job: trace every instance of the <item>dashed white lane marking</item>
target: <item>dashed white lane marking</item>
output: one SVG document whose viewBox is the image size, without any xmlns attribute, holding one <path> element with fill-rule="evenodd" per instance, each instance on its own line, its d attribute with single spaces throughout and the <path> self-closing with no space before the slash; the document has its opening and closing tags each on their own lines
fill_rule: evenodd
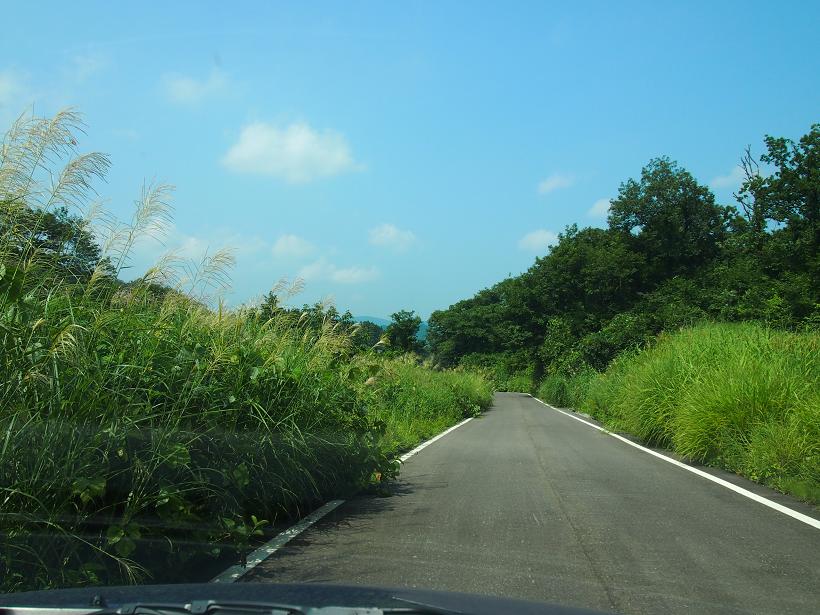
<svg viewBox="0 0 820 615">
<path fill-rule="evenodd" d="M 530 397 L 547 407 L 609 435 L 633 447 L 667 462 L 720 485 L 741 495 L 815 528 L 820 530 L 820 520 L 814 518 L 782 505 L 699 469 L 686 464 L 636 443 L 624 437 L 609 431 L 584 419 L 550 405 L 531 395 Z"/>
<path fill-rule="evenodd" d="M 282 532 L 248 555 L 246 566 L 236 565 L 231 566 L 210 581 L 214 583 L 230 583 L 239 579 L 313 524 L 345 502 L 345 500 L 332 500 L 303 518 L 299 522 Z M 470 417 L 453 426 L 416 447 L 398 458 L 403 462 L 438 440 L 471 420 Z"/>
</svg>

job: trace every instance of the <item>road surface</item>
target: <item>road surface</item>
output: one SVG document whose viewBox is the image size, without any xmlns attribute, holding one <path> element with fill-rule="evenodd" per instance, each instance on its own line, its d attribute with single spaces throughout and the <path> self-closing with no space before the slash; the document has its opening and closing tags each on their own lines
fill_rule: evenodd
<svg viewBox="0 0 820 615">
<path fill-rule="evenodd" d="M 405 463 L 393 497 L 363 496 L 350 500 L 286 545 L 242 579 L 249 582 L 321 582 L 438 589 L 521 598 L 623 613 L 820 613 L 820 531 L 685 470 L 665 462 L 545 406 L 524 394 L 498 393 L 492 409 L 433 443 Z M 731 481 L 818 518 L 817 510 L 733 476 Z"/>
</svg>

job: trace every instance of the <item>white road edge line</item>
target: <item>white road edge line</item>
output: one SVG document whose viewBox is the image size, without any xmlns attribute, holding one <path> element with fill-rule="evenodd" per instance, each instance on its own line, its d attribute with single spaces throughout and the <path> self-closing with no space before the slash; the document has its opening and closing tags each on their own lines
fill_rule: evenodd
<svg viewBox="0 0 820 615">
<path fill-rule="evenodd" d="M 473 417 L 469 417 L 419 445 L 417 447 L 406 453 L 399 458 L 402 463 L 419 452 L 431 444 L 472 420 Z"/>
<path fill-rule="evenodd" d="M 345 502 L 341 499 L 330 501 L 314 511 L 289 528 L 280 533 L 269 541 L 248 555 L 246 566 L 233 565 L 209 581 L 215 583 L 228 583 L 235 582 L 313 524 Z M 471 420 L 471 416 L 421 444 L 399 458 L 403 462 L 433 443 Z"/>
<path fill-rule="evenodd" d="M 743 496 L 766 506 L 815 528 L 820 530 L 820 520 L 816 519 L 775 502 L 713 475 L 650 449 L 583 419 L 570 413 L 550 405 L 531 395 L 530 397 L 547 407 L 609 435 L 633 447 L 720 485 Z"/>
<path fill-rule="evenodd" d="M 228 583 L 236 581 L 263 561 L 269 557 L 280 548 L 324 516 L 342 504 L 345 500 L 332 500 L 303 518 L 297 523 L 281 533 L 248 555 L 247 566 L 233 565 L 212 579 L 212 583 Z"/>
</svg>

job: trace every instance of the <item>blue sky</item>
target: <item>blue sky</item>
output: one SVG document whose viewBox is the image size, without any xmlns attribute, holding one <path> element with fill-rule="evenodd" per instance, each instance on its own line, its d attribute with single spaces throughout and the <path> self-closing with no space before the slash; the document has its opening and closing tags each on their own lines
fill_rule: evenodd
<svg viewBox="0 0 820 615">
<path fill-rule="evenodd" d="M 508 276 L 525 270 L 567 224 L 604 225 L 607 200 L 652 157 L 669 154 L 728 203 L 737 184 L 736 164 L 746 144 L 759 153 L 764 134 L 798 138 L 820 119 L 820 2 L 683 2 L 661 8 L 660 3 L 479 2 L 167 3 L 13 3 L 2 9 L 7 27 L 0 43 L 0 119 L 4 125 L 27 107 L 45 115 L 70 104 L 82 111 L 89 126 L 81 148 L 109 153 L 113 164 L 107 183 L 98 187 L 110 212 L 127 219 L 144 179 L 168 181 L 176 186 L 174 224 L 163 244 L 145 241 L 134 256 L 135 272 L 171 248 L 194 258 L 204 250 L 233 245 L 237 260 L 229 302 L 235 305 L 263 294 L 282 276 L 306 280 L 296 304 L 328 297 L 355 314 L 386 316 L 399 309 L 414 309 L 424 317 Z"/>
</svg>

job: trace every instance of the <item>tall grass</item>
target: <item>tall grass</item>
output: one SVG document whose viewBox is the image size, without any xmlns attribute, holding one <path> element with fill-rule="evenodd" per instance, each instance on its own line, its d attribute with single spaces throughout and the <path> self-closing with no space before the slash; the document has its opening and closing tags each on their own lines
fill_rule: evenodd
<svg viewBox="0 0 820 615">
<path fill-rule="evenodd" d="M 264 322 L 251 309 L 227 310 L 217 300 L 233 261 L 228 253 L 219 251 L 197 263 L 183 263 L 171 253 L 137 282 L 124 285 L 116 279 L 140 235 L 160 232 L 170 216 L 168 187 L 146 186 L 130 224 L 122 225 L 97 217 L 104 257 L 91 274 L 78 280 L 62 276 L 60 265 L 70 248 L 42 250 L 36 240 L 39 229 L 23 213 L 65 206 L 94 215 L 92 185 L 107 169 L 106 157 L 76 152 L 80 117 L 66 111 L 53 118 L 21 118 L 7 134 L 0 150 L 0 507 L 0 591 L 94 583 L 135 582 L 160 572 L 165 581 L 200 560 L 244 547 L 263 525 L 299 513 L 325 498 L 357 490 L 392 466 L 391 453 L 411 445 L 489 402 L 489 387 L 476 375 L 454 372 L 434 373 L 412 363 L 353 355 L 350 334 L 328 320 L 318 328 L 285 313 Z"/>
<path fill-rule="evenodd" d="M 534 389 L 534 382 L 531 374 L 518 372 L 508 376 L 505 378 L 498 378 L 496 388 L 500 391 L 531 393 Z"/>
<path fill-rule="evenodd" d="M 489 407 L 492 401 L 493 388 L 489 381 L 477 373 L 460 369 L 455 370 L 435 371 L 419 365 L 410 356 L 381 363 L 380 369 L 376 376 L 370 380 L 365 388 L 365 398 L 369 404 L 370 414 L 384 425 L 383 441 L 386 452 L 395 453 L 411 448 L 420 440 L 432 436 L 466 417 L 475 416 Z M 367 358 L 368 364 L 373 365 L 373 358 Z"/>
<path fill-rule="evenodd" d="M 753 323 L 735 324 L 707 324 L 660 337 L 650 349 L 618 359 L 606 373 L 590 382 L 580 408 L 615 428 L 631 433 L 651 444 L 671 448 L 687 458 L 719 466 L 814 502 L 820 501 L 820 335 L 816 332 L 784 332 Z"/>
<path fill-rule="evenodd" d="M 461 358 L 459 365 L 463 368 L 471 370 L 482 374 L 491 381 L 495 390 L 499 391 L 532 393 L 535 389 L 534 369 L 529 358 L 513 353 L 502 353 L 494 354 L 472 353 Z"/>
<path fill-rule="evenodd" d="M 599 373 L 591 368 L 586 368 L 573 375 L 562 373 L 549 374 L 543 378 L 537 389 L 537 397 L 551 404 L 562 407 L 578 408 L 584 399 L 591 384 Z"/>
</svg>

